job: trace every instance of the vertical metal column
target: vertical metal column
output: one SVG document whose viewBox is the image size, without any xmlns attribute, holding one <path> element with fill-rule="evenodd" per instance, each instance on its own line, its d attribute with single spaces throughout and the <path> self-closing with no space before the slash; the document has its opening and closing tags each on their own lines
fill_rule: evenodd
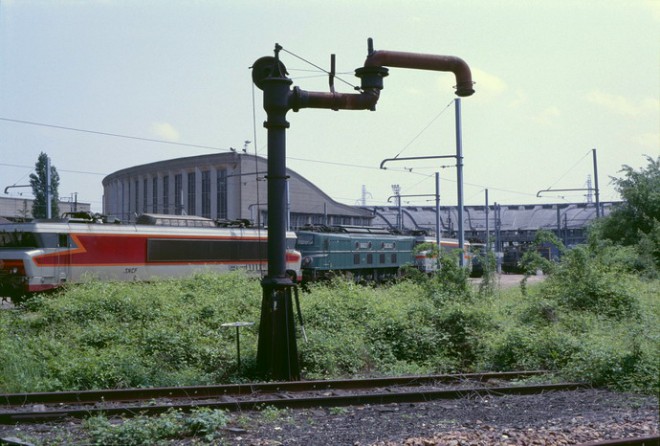
<svg viewBox="0 0 660 446">
<path fill-rule="evenodd" d="M 257 364 L 260 371 L 270 378 L 281 380 L 299 380 L 300 376 L 295 331 L 292 295 L 292 283 L 286 272 L 287 181 L 286 168 L 286 129 L 290 126 L 286 119 L 286 114 L 289 110 L 288 99 L 292 81 L 285 76 L 285 68 L 277 57 L 260 59 L 253 67 L 253 76 L 259 80 L 258 87 L 263 90 L 263 104 L 268 116 L 264 126 L 268 131 L 268 250 L 268 275 L 261 281 L 263 289 L 257 358 Z"/>
<path fill-rule="evenodd" d="M 593 157 L 593 163 L 595 187 L 595 197 L 596 213 L 596 217 L 600 219 L 601 213 L 599 195 L 598 174 L 597 165 L 597 161 L 596 148 L 592 149 Z"/>
<path fill-rule="evenodd" d="M 368 39 L 368 55 L 363 66 L 355 70 L 355 75 L 361 79 L 360 93 L 354 94 L 337 93 L 332 86 L 333 68 L 330 81 L 331 93 L 306 91 L 296 87 L 290 91 L 291 80 L 286 77 L 286 69 L 279 59 L 279 53 L 283 48 L 276 43 L 275 57 L 262 57 L 253 64 L 252 77 L 254 82 L 264 93 L 263 105 L 268 117 L 264 125 L 268 130 L 268 274 L 262 281 L 263 295 L 257 359 L 259 368 L 271 377 L 278 379 L 297 380 L 300 375 L 298 364 L 292 301 L 292 284 L 286 273 L 286 198 L 285 131 L 289 125 L 285 118 L 289 109 L 296 111 L 305 108 L 316 108 L 338 110 L 374 110 L 383 86 L 383 78 L 389 74 L 385 65 L 439 71 L 452 71 L 457 79 L 456 95 L 470 97 L 474 92 L 470 69 L 464 61 L 456 57 L 385 51 L 374 51 L 373 41 Z M 457 148 L 459 167 L 459 187 L 461 242 L 463 248 L 462 209 L 463 204 L 462 183 L 462 156 L 460 152 L 460 120 L 457 124 Z M 460 116 L 460 103 L 457 103 L 457 117 Z"/>
<path fill-rule="evenodd" d="M 435 172 L 435 187 L 436 209 L 435 221 L 436 225 L 436 239 L 438 250 L 438 254 L 439 258 L 442 255 L 441 250 L 441 239 L 442 233 L 441 235 L 440 212 L 440 179 L 439 172 Z"/>
<path fill-rule="evenodd" d="M 463 217 L 464 207 L 463 178 L 463 162 L 462 147 L 461 124 L 461 103 L 460 98 L 455 98 L 455 110 L 456 132 L 456 149 L 457 171 L 457 184 L 458 206 L 458 242 L 461 253 L 459 262 L 461 267 L 465 267 L 464 244 L 464 215 Z"/>
<path fill-rule="evenodd" d="M 490 252 L 489 226 L 489 199 L 488 190 L 486 187 L 485 192 L 485 242 L 486 252 Z"/>
<path fill-rule="evenodd" d="M 500 220 L 501 213 L 501 209 L 499 204 L 496 202 L 494 203 L 495 225 L 495 247 L 497 262 L 496 261 L 497 269 L 497 273 L 500 274 L 502 273 L 502 268 L 503 254 L 501 244 L 500 229 L 501 231 L 501 218 Z"/>
</svg>

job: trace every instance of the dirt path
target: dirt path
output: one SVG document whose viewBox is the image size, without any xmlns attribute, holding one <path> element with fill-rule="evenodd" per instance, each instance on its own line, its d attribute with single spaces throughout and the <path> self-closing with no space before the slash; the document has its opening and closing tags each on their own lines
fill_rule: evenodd
<svg viewBox="0 0 660 446">
<path fill-rule="evenodd" d="M 500 288 L 509 288 L 519 286 L 521 281 L 524 277 L 524 275 L 518 274 L 501 274 L 496 277 L 497 283 Z M 545 280 L 546 276 L 542 275 L 529 276 L 527 283 L 532 284 L 541 282 Z M 482 279 L 480 278 L 471 278 L 470 282 L 476 285 L 480 284 Z"/>
</svg>

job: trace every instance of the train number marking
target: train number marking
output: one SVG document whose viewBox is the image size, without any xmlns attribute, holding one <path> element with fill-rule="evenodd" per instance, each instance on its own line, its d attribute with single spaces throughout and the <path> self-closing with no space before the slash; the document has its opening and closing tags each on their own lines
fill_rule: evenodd
<svg viewBox="0 0 660 446">
<path fill-rule="evenodd" d="M 138 268 L 136 267 L 132 267 L 128 268 L 125 268 L 124 271 L 125 274 L 135 274 L 137 272 Z"/>
</svg>

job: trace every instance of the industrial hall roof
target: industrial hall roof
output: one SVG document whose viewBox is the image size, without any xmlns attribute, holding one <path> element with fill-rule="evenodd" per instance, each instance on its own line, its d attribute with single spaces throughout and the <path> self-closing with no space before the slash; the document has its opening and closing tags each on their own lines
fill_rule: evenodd
<svg viewBox="0 0 660 446">
<path fill-rule="evenodd" d="M 500 231 L 533 231 L 541 229 L 553 230 L 558 229 L 577 229 L 586 228 L 596 217 L 595 203 L 561 203 L 559 204 L 527 205 L 499 205 L 499 212 L 495 213 L 495 205 L 488 206 L 488 229 L 492 232 L 498 219 Z M 407 229 L 426 229 L 435 230 L 436 222 L 436 208 L 428 206 L 402 206 L 401 210 L 403 227 Z M 464 206 L 464 230 L 478 232 L 486 230 L 486 206 Z M 398 206 L 377 207 L 370 208 L 375 216 L 372 225 L 377 226 L 396 228 L 399 216 Z M 447 232 L 456 231 L 458 219 L 457 207 L 440 206 L 440 222 L 443 231 Z M 606 215 L 620 202 L 606 202 L 600 203 L 602 215 Z"/>
</svg>

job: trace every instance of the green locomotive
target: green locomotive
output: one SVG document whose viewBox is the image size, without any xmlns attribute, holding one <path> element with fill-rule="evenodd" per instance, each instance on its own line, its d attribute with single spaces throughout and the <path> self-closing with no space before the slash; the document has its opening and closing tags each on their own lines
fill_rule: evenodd
<svg viewBox="0 0 660 446">
<path fill-rule="evenodd" d="M 348 276 L 357 281 L 372 281 L 379 282 L 398 277 L 401 267 L 415 264 L 413 249 L 417 242 L 415 236 L 394 234 L 384 229 L 365 227 L 337 226 L 313 226 L 296 231 L 297 236 L 296 249 L 301 252 L 302 258 L 303 283 L 328 278 L 334 274 Z"/>
</svg>

